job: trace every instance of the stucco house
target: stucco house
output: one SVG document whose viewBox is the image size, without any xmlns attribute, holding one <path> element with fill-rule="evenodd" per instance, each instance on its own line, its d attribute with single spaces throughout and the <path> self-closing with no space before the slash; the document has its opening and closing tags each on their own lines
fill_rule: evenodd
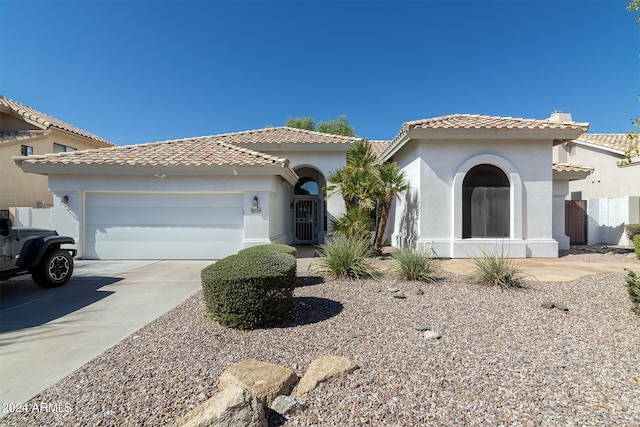
<svg viewBox="0 0 640 427">
<path fill-rule="evenodd" d="M 345 212 L 341 196 L 325 194 L 325 176 L 344 164 L 349 146 L 362 139 L 282 127 L 160 142 L 17 158 L 13 160 L 26 172 L 48 176 L 54 196 L 54 213 L 57 230 L 77 239 L 79 257 L 106 259 L 217 259 L 252 245 L 271 243 L 324 243 L 330 221 Z M 556 115 L 544 120 L 472 115 L 453 115 L 405 123 L 393 141 L 374 141 L 374 150 L 385 160 L 395 160 L 405 172 L 411 189 L 397 204 L 388 231 L 394 246 L 412 245 L 432 248 L 439 257 L 470 257 L 482 250 L 500 250 L 512 257 L 556 257 L 564 242 L 564 201 L 570 180 L 584 178 L 590 171 L 566 165 L 552 165 L 552 146 L 576 139 L 589 128 L 587 123 L 574 122 L 569 115 Z"/>
<path fill-rule="evenodd" d="M 586 244 L 602 243 L 626 246 L 631 245 L 624 231 L 625 224 L 640 223 L 640 158 L 634 158 L 630 164 L 623 164 L 625 151 L 632 147 L 639 147 L 638 139 L 629 139 L 626 134 L 591 134 L 585 133 L 577 138 L 554 147 L 554 161 L 585 165 L 593 169 L 592 173 L 587 179 L 574 181 L 569 184 L 569 198 L 577 205 L 583 206 L 586 223 L 584 231 Z"/>
<path fill-rule="evenodd" d="M 595 198 L 615 198 L 631 196 L 640 196 L 640 158 L 628 165 L 619 165 L 624 158 L 625 151 L 631 147 L 639 147 L 638 139 L 629 139 L 626 134 L 592 134 L 586 133 L 577 138 L 554 147 L 554 161 L 591 166 L 594 170 L 588 179 L 575 181 L 570 184 L 571 199 L 577 200 Z"/>
<path fill-rule="evenodd" d="M 7 210 L 11 207 L 18 206 L 39 207 L 43 208 L 51 206 L 53 202 L 53 194 L 47 189 L 47 178 L 41 175 L 33 174 L 26 174 L 11 161 L 13 156 L 35 155 L 115 146 L 116 145 L 102 138 L 20 103 L 4 97 L 0 94 L 0 210 Z"/>
</svg>

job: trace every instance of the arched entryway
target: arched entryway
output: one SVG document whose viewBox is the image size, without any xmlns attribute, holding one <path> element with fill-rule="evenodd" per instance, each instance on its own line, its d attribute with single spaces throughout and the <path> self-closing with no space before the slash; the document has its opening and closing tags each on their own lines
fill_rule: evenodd
<svg viewBox="0 0 640 427">
<path fill-rule="evenodd" d="M 510 184 L 507 175 L 499 168 L 490 164 L 480 164 L 470 169 L 464 178 L 462 188 L 462 209 L 463 213 L 462 238 L 510 238 Z"/>
<path fill-rule="evenodd" d="M 325 184 L 324 176 L 318 171 L 309 167 L 303 167 L 295 170 L 299 177 L 299 179 L 294 188 L 293 203 L 293 219 L 294 243 L 298 244 L 305 243 L 319 243 L 323 240 L 326 233 L 326 211 L 325 194 L 324 190 Z"/>
</svg>

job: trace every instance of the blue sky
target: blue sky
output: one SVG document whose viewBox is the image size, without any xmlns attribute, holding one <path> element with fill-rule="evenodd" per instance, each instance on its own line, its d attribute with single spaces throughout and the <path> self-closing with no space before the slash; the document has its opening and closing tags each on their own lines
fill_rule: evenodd
<svg viewBox="0 0 640 427">
<path fill-rule="evenodd" d="M 591 133 L 622 133 L 632 129 L 630 119 L 640 115 L 640 28 L 622 0 L 550 0 L 300 1 L 94 0 L 0 0 L 0 93 L 121 145 L 255 129 L 283 125 L 287 117 L 309 116 L 321 122 L 345 113 L 359 136 L 371 139 L 392 139 L 405 121 L 458 113 L 498 115 L 544 119 L 555 109 L 572 113 L 574 120 L 591 122 Z"/>
</svg>

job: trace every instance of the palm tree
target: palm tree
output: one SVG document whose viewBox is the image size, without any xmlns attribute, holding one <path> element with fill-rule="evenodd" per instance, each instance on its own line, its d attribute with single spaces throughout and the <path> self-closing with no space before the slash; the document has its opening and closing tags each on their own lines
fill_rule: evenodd
<svg viewBox="0 0 640 427">
<path fill-rule="evenodd" d="M 374 251 L 381 252 L 384 234 L 390 213 L 393 200 L 394 197 L 406 191 L 409 187 L 405 179 L 404 173 L 395 162 L 385 162 L 387 163 L 378 164 L 376 170 L 377 171 L 378 185 L 375 189 L 375 194 L 378 205 L 378 214 L 374 244 Z"/>
</svg>

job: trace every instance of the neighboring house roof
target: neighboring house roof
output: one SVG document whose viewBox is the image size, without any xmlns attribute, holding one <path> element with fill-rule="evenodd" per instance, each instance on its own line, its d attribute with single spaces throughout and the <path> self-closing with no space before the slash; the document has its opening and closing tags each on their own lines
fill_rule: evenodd
<svg viewBox="0 0 640 427">
<path fill-rule="evenodd" d="M 7 110 L 19 116 L 27 122 L 43 130 L 47 130 L 52 127 L 100 142 L 105 145 L 112 146 L 116 145 L 107 140 L 63 121 L 50 116 L 24 104 L 17 102 L 0 95 L 0 111 Z"/>
<path fill-rule="evenodd" d="M 624 154 L 624 151 L 632 147 L 640 147 L 638 138 L 631 139 L 625 134 L 589 134 L 585 133 L 572 142 L 594 146 L 619 154 Z"/>
<path fill-rule="evenodd" d="M 534 138 L 542 136 L 551 138 L 555 144 L 572 140 L 588 130 L 589 123 L 562 120 L 563 117 L 570 117 L 570 115 L 562 113 L 557 116 L 555 112 L 550 119 L 531 119 L 495 116 L 463 114 L 457 114 L 405 122 L 401 130 L 391 142 L 389 146 L 382 154 L 382 159 L 387 160 L 401 148 L 410 139 L 409 135 L 419 138 L 425 138 L 429 137 L 434 139 L 472 137 L 477 139 L 502 137 L 507 138 L 513 138 L 516 134 L 523 138 Z"/>
<path fill-rule="evenodd" d="M 363 138 L 342 136 L 288 127 L 274 127 L 255 130 L 222 134 L 212 136 L 219 140 L 231 143 L 244 144 L 254 143 L 257 144 L 337 144 L 341 145 L 350 144 L 355 142 L 362 141 Z"/>
<path fill-rule="evenodd" d="M 37 173 L 42 173 L 52 165 L 66 165 L 71 168 L 84 165 L 134 167 L 151 166 L 151 170 L 165 171 L 179 168 L 203 171 L 209 173 L 213 172 L 211 167 L 250 167 L 254 166 L 283 168 L 280 174 L 288 178 L 295 177 L 287 159 L 244 148 L 218 140 L 216 136 L 210 136 L 127 146 L 117 146 L 109 148 L 96 149 L 22 157 L 14 157 L 14 161 L 26 171 L 33 171 Z"/>
<path fill-rule="evenodd" d="M 0 145 L 5 143 L 20 142 L 32 141 L 37 138 L 42 138 L 46 136 L 46 131 L 17 131 L 13 132 L 0 132 Z"/>
<path fill-rule="evenodd" d="M 572 165 L 567 163 L 553 163 L 552 167 L 554 180 L 567 181 L 580 180 L 585 178 L 593 172 L 594 168 L 576 165 Z"/>
</svg>

